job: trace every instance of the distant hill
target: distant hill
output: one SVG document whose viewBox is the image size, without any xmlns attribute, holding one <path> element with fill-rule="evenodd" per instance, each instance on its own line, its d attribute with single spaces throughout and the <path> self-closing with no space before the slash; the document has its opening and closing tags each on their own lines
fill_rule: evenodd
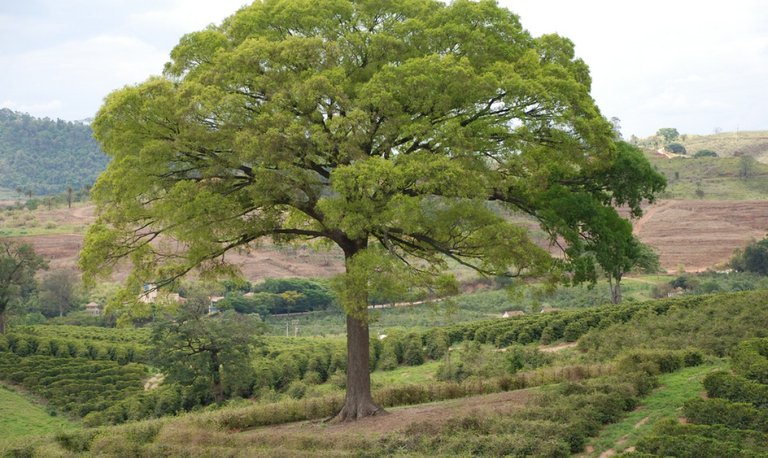
<svg viewBox="0 0 768 458">
<path fill-rule="evenodd" d="M 684 145 L 689 155 L 692 155 L 701 150 L 710 150 L 715 152 L 721 157 L 750 156 L 764 163 L 768 163 L 768 131 L 747 131 L 745 132 L 729 132 L 710 135 L 685 135 L 681 136 L 680 143 Z"/>
<path fill-rule="evenodd" d="M 93 184 L 108 162 L 108 158 L 102 153 L 92 135 L 91 126 L 80 122 L 69 122 L 61 120 L 41 119 L 6 109 L 0 109 L 0 187 L 15 191 L 19 188 L 23 192 L 31 191 L 36 195 L 58 193 L 66 191 L 68 187 L 79 189 Z"/>
<path fill-rule="evenodd" d="M 664 146 L 668 143 L 659 134 L 641 139 L 633 137 L 630 141 L 643 149 L 654 168 L 666 176 L 668 181 L 667 190 L 658 196 L 663 199 L 745 200 L 761 200 L 768 199 L 768 131 L 751 131 L 719 133 L 710 135 L 697 135 L 683 134 L 671 141 L 678 145 Z M 716 153 L 717 157 L 695 157 L 696 153 L 705 150 Z M 685 154 L 670 154 L 674 150 L 671 146 L 681 147 L 685 148 Z"/>
</svg>

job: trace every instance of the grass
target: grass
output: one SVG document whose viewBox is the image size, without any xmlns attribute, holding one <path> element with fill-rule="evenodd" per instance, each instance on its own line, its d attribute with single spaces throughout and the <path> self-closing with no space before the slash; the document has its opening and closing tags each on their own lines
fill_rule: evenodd
<svg viewBox="0 0 768 458">
<path fill-rule="evenodd" d="M 703 193 L 701 198 L 709 200 L 764 200 L 768 194 L 768 164 L 756 163 L 752 166 L 751 176 L 746 179 L 739 178 L 740 158 L 736 157 L 716 158 L 680 158 L 668 159 L 651 157 L 650 162 L 657 170 L 667 178 L 668 184 L 666 190 L 657 197 L 664 199 L 696 199 L 700 198 L 696 193 L 699 188 Z"/>
<path fill-rule="evenodd" d="M 427 384 L 435 381 L 434 375 L 437 371 L 437 367 L 442 363 L 438 361 L 431 361 L 418 366 L 403 366 L 390 371 L 376 371 L 371 374 L 372 382 L 373 386 L 390 386 L 402 384 Z"/>
<path fill-rule="evenodd" d="M 724 368 L 726 364 L 721 361 L 717 362 L 683 369 L 673 373 L 660 376 L 660 387 L 655 390 L 647 397 L 643 399 L 639 407 L 630 413 L 622 421 L 606 426 L 590 444 L 594 450 L 589 456 L 598 456 L 610 449 L 619 452 L 635 445 L 639 438 L 643 436 L 656 422 L 664 418 L 672 417 L 676 418 L 680 416 L 680 409 L 686 401 L 696 396 L 703 390 L 702 381 L 705 375 L 715 369 Z"/>
<path fill-rule="evenodd" d="M 24 437 L 45 435 L 65 430 L 77 429 L 79 426 L 65 418 L 52 416 L 42 407 L 4 385 L 0 385 L 0 431 L 4 432 L 0 436 L 0 443 L 17 440 Z"/>
<path fill-rule="evenodd" d="M 83 233 L 85 228 L 81 225 L 54 225 L 52 226 L 37 226 L 31 227 L 27 226 L 14 228 L 5 228 L 0 231 L 0 237 L 9 237 L 32 236 L 49 235 L 64 234 Z"/>
</svg>

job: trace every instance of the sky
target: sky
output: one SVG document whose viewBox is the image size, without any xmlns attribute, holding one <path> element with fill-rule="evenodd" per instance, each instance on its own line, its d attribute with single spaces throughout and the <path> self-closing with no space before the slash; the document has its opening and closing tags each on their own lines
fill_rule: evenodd
<svg viewBox="0 0 768 458">
<path fill-rule="evenodd" d="M 632 1 L 600 0 L 499 0 L 500 4 L 518 14 L 524 27 L 536 36 L 553 32 L 573 40 L 577 55 L 590 66 L 593 81 L 592 94 L 605 117 L 619 117 L 623 135 L 649 136 L 662 127 L 676 127 L 680 133 L 705 134 L 721 131 L 768 130 L 768 5 L 762 0 L 658 0 Z M 92 118 L 109 92 L 160 73 L 172 49 L 182 35 L 218 23 L 248 1 L 239 0 L 0 0 L 0 106 L 42 117 L 76 120 Z"/>
</svg>

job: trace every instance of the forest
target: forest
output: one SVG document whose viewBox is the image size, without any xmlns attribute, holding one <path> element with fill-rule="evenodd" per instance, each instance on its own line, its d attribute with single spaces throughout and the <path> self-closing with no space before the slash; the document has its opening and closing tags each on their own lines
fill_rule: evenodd
<svg viewBox="0 0 768 458">
<path fill-rule="evenodd" d="M 15 112 L 3 107 L 0 112 L 0 188 L 6 188 L 16 193 L 17 197 L 46 195 L 65 192 L 70 188 L 76 191 L 92 186 L 98 176 L 104 169 L 109 161 L 93 138 L 90 126 L 81 122 L 76 122 L 36 118 L 27 114 Z"/>
</svg>

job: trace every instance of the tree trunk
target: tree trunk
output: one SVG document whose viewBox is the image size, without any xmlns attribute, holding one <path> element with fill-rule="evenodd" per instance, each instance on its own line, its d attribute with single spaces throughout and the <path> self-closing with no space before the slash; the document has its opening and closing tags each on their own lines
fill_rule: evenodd
<svg viewBox="0 0 768 458">
<path fill-rule="evenodd" d="M 221 374 L 220 370 L 221 366 L 219 362 L 217 352 L 211 352 L 211 360 L 212 382 L 211 386 L 212 394 L 216 403 L 219 404 L 223 403 L 225 399 L 224 398 L 223 387 L 221 379 Z"/>
<path fill-rule="evenodd" d="M 5 334 L 6 322 L 6 315 L 4 311 L 2 312 L 0 312 L 0 334 Z"/>
<path fill-rule="evenodd" d="M 622 299 L 621 289 L 620 282 L 620 278 L 609 278 L 609 284 L 611 292 L 611 300 L 613 304 L 617 304 L 621 303 Z"/>
<path fill-rule="evenodd" d="M 383 409 L 374 403 L 371 393 L 371 387 L 369 363 L 369 329 L 366 321 L 347 315 L 347 382 L 345 404 L 334 420 L 339 422 L 354 421 L 366 417 L 384 413 Z"/>
</svg>

